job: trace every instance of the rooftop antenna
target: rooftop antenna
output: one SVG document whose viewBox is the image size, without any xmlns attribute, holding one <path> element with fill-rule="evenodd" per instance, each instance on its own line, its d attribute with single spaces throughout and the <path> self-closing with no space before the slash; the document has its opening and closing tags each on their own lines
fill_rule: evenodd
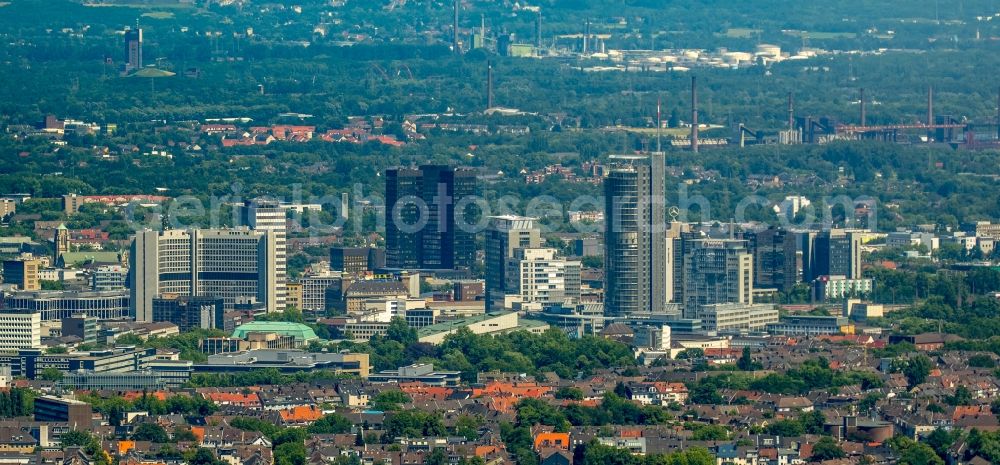
<svg viewBox="0 0 1000 465">
<path fill-rule="evenodd" d="M 788 116 L 788 130 L 794 130 L 794 100 L 793 93 L 789 92 L 787 97 L 788 103 L 788 110 L 787 108 Z"/>
<path fill-rule="evenodd" d="M 656 151 L 661 153 L 661 129 L 662 125 L 661 120 L 661 101 L 660 96 L 657 97 L 656 118 Z"/>
<path fill-rule="evenodd" d="M 860 126 L 865 127 L 866 125 L 866 111 L 865 94 L 865 90 L 862 86 L 860 89 Z"/>
</svg>

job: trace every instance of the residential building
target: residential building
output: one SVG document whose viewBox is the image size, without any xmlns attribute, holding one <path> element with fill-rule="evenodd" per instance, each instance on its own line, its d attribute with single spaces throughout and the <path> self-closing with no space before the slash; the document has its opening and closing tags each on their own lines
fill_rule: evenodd
<svg viewBox="0 0 1000 465">
<path fill-rule="evenodd" d="M 605 200 L 605 309 L 607 314 L 613 316 L 624 316 L 639 312 L 658 312 L 664 308 L 667 296 L 666 281 L 665 199 L 663 154 L 654 154 L 649 164 L 638 158 L 625 158 L 625 162 L 611 170 L 604 182 Z"/>
<path fill-rule="evenodd" d="M 24 258 L 13 260 L 3 260 L 3 283 L 16 285 L 19 290 L 24 291 L 36 291 L 41 289 L 39 276 L 39 272 L 41 265 L 41 261 L 36 259 L 31 259 Z"/>
<path fill-rule="evenodd" d="M 476 203 L 467 201 L 477 193 L 477 181 L 475 171 L 464 168 L 455 168 L 439 165 L 423 165 L 419 169 L 405 168 L 393 168 L 386 171 L 386 265 L 391 268 L 406 269 L 471 269 L 475 262 L 475 234 L 462 225 L 476 225 Z"/>
<path fill-rule="evenodd" d="M 822 301 L 843 299 L 847 297 L 859 297 L 867 295 L 871 293 L 873 288 L 873 280 L 868 278 L 858 279 L 850 279 L 844 276 L 835 276 L 818 276 L 813 283 L 814 296 L 816 300 Z"/>
<path fill-rule="evenodd" d="M 225 325 L 224 321 L 225 309 L 222 297 L 200 296 L 181 296 L 173 294 L 165 294 L 153 299 L 152 306 L 152 322 L 169 322 L 177 325 L 179 331 L 184 332 L 194 329 L 223 329 Z"/>
<path fill-rule="evenodd" d="M 252 299 L 263 304 L 267 312 L 278 310 L 278 285 L 285 282 L 278 277 L 277 236 L 275 230 L 223 229 L 191 229 L 193 230 L 140 231 L 134 237 L 129 258 L 131 313 L 137 321 L 152 322 L 152 300 L 163 294 L 174 294 L 184 296 L 213 296 L 223 298 L 227 310 L 233 309 L 238 300 Z"/>
<path fill-rule="evenodd" d="M 734 239 L 697 239 L 689 242 L 686 248 L 684 258 L 684 316 L 692 319 L 703 305 L 722 303 L 753 304 L 753 257 L 747 249 L 745 241 Z"/>
<path fill-rule="evenodd" d="M 508 260 L 513 259 L 515 250 L 519 248 L 537 248 L 541 246 L 540 230 L 534 224 L 535 218 L 509 215 L 490 217 L 490 228 L 486 231 L 485 244 L 485 267 L 486 283 L 485 290 L 487 311 L 503 308 L 504 297 L 508 292 L 506 275 L 508 267 Z"/>
<path fill-rule="evenodd" d="M 41 347 L 41 315 L 38 313 L 11 313 L 5 312 L 0 314 L 0 350 L 7 351 L 28 348 Z"/>
</svg>

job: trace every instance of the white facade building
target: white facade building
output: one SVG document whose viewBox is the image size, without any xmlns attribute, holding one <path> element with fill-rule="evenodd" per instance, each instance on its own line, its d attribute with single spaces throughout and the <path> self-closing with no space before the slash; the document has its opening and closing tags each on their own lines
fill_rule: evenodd
<svg viewBox="0 0 1000 465">
<path fill-rule="evenodd" d="M 7 351 L 28 348 L 36 348 L 41 346 L 41 313 L 0 313 L 0 350 Z"/>
<path fill-rule="evenodd" d="M 131 312 L 139 322 L 152 322 L 152 301 L 154 297 L 167 293 L 183 296 L 213 296 L 223 298 L 227 309 L 233 308 L 237 301 L 252 301 L 263 304 L 267 311 L 277 311 L 277 238 L 275 232 L 244 229 L 191 229 L 193 230 L 139 231 L 134 238 L 129 256 L 131 281 L 130 298 Z"/>
</svg>

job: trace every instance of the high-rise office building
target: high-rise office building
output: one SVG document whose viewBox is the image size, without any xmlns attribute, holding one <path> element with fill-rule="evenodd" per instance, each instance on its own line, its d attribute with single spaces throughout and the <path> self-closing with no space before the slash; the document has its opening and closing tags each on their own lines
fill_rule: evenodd
<svg viewBox="0 0 1000 465">
<path fill-rule="evenodd" d="M 534 224 L 535 218 L 507 215 L 490 217 L 490 227 L 486 230 L 485 245 L 485 270 L 486 284 L 485 289 L 487 310 L 503 308 L 504 297 L 507 293 L 507 282 L 506 273 L 508 260 L 513 259 L 515 250 L 519 248 L 537 248 L 541 246 L 540 230 Z"/>
<path fill-rule="evenodd" d="M 125 74 L 130 73 L 138 70 L 142 68 L 143 57 L 142 56 L 143 36 L 142 29 L 137 27 L 134 29 L 126 29 L 124 36 L 125 51 L 126 55 Z"/>
<path fill-rule="evenodd" d="M 515 300 L 525 303 L 549 304 L 554 303 L 572 305 L 579 301 L 580 293 L 580 263 L 556 257 L 556 249 L 548 248 L 516 248 L 512 258 L 507 260 L 506 281 L 506 293 L 515 295 Z"/>
<path fill-rule="evenodd" d="M 797 281 L 797 273 L 796 246 L 794 234 L 786 230 L 772 227 L 762 231 L 749 231 L 744 233 L 754 260 L 754 288 L 772 288 L 784 292 L 790 291 Z"/>
<path fill-rule="evenodd" d="M 861 279 L 861 257 L 860 236 L 853 232 L 842 229 L 833 229 L 813 234 L 809 234 L 803 237 L 804 245 L 804 279 L 810 282 L 821 276 L 844 276 L 849 279 Z M 808 251 L 808 260 L 805 259 Z"/>
<path fill-rule="evenodd" d="M 286 212 L 276 200 L 256 199 L 254 200 L 246 201 L 241 210 L 241 216 L 246 226 L 258 231 L 273 231 L 275 235 L 275 258 L 274 277 L 276 281 L 276 310 L 281 311 L 285 310 L 287 293 L 286 284 L 287 280 L 286 219 Z"/>
<path fill-rule="evenodd" d="M 477 204 L 464 200 L 476 194 L 477 188 L 476 176 L 474 170 L 438 165 L 423 165 L 419 169 L 405 168 L 395 168 L 386 171 L 386 265 L 393 268 L 410 269 L 471 269 L 475 261 L 475 234 L 463 228 L 462 224 L 475 225 L 477 218 Z"/>
<path fill-rule="evenodd" d="M 664 310 L 667 296 L 666 241 L 664 214 L 664 171 L 662 154 L 654 153 L 650 164 L 637 157 L 632 158 L 612 169 L 604 182 L 605 194 L 605 222 L 606 226 L 605 245 L 605 313 L 612 316 L 623 316 L 638 312 L 659 312 Z"/>
<path fill-rule="evenodd" d="M 221 329 L 225 328 L 224 315 L 225 311 L 223 299 L 219 297 L 164 295 L 152 299 L 152 318 L 154 322 L 169 322 L 178 326 L 179 331 L 183 332 L 195 329 Z"/>
<path fill-rule="evenodd" d="M 666 237 L 665 253 L 666 257 L 665 262 L 666 301 L 670 303 L 683 303 L 684 267 L 684 254 L 686 241 L 701 237 L 699 233 L 691 231 L 690 224 L 674 221 L 669 224 Z"/>
<path fill-rule="evenodd" d="M 684 314 L 686 318 L 695 318 L 702 305 L 726 303 L 753 304 L 753 257 L 747 249 L 745 241 L 736 239 L 697 239 L 689 241 L 685 251 L 684 262 L 685 275 L 684 280 Z"/>
<path fill-rule="evenodd" d="M 174 294 L 182 296 L 207 296 L 222 297 L 227 310 L 233 309 L 238 300 L 252 299 L 263 305 L 268 312 L 277 310 L 278 279 L 275 272 L 277 268 L 276 233 L 272 230 L 224 229 L 191 229 L 193 230 L 141 231 L 134 236 L 129 257 L 130 267 L 130 311 L 138 322 L 152 322 L 152 307 L 153 299 L 164 294 Z"/>
<path fill-rule="evenodd" d="M 4 283 L 16 285 L 20 291 L 31 291 L 40 290 L 40 285 L 39 270 L 42 263 L 36 259 L 17 259 L 15 260 L 4 260 L 2 266 Z"/>
</svg>

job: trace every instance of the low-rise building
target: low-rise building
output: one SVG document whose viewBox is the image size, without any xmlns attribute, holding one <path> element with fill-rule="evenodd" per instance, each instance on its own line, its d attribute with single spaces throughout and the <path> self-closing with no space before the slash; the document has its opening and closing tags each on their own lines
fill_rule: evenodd
<svg viewBox="0 0 1000 465">
<path fill-rule="evenodd" d="M 723 303 L 717 304 L 702 305 L 697 313 L 696 318 L 701 320 L 704 329 L 712 331 L 740 331 L 757 332 L 764 331 L 767 325 L 779 322 L 779 310 L 772 304 L 753 304 Z"/>
<path fill-rule="evenodd" d="M 457 386 L 460 381 L 461 372 L 457 371 L 436 371 L 432 364 L 422 363 L 401 367 L 395 370 L 386 370 L 373 374 L 369 377 L 369 381 L 379 383 L 391 383 L 418 382 L 432 386 Z"/>
</svg>

